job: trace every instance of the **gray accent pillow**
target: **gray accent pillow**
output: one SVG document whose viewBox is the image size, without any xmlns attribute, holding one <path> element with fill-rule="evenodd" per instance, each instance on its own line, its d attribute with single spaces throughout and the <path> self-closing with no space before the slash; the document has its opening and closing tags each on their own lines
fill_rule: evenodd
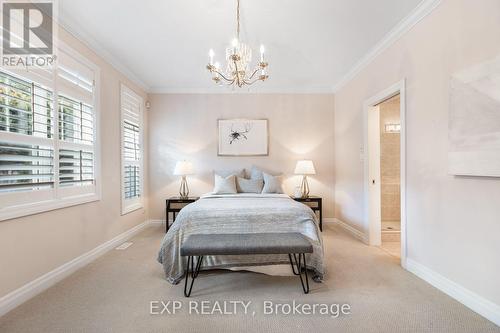
<svg viewBox="0 0 500 333">
<path fill-rule="evenodd" d="M 216 174 L 215 177 L 214 187 L 213 194 L 235 194 L 237 193 L 236 184 L 236 177 L 235 175 L 231 175 L 225 178 L 220 176 Z"/>
<path fill-rule="evenodd" d="M 222 176 L 220 177 L 226 178 L 231 175 L 235 175 L 236 177 L 240 177 L 245 178 L 245 169 L 236 169 L 234 170 L 214 170 L 214 174 L 217 175 Z"/>
<path fill-rule="evenodd" d="M 262 193 L 283 193 L 283 190 L 281 185 L 282 179 L 281 181 L 282 176 L 273 176 L 263 172 L 264 183 L 264 187 L 263 188 Z"/>
<path fill-rule="evenodd" d="M 261 193 L 263 188 L 264 182 L 262 179 L 247 179 L 239 177 L 237 177 L 237 181 L 236 183 L 237 187 L 237 191 L 240 193 Z"/>
<path fill-rule="evenodd" d="M 257 168 L 252 166 L 250 173 L 250 179 L 258 180 L 259 179 L 263 180 L 264 179 L 263 175 L 263 171 Z"/>
</svg>

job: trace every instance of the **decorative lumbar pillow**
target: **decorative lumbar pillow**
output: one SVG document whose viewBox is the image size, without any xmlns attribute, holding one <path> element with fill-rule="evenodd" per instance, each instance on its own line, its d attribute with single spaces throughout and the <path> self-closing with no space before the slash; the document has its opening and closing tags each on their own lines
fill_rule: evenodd
<svg viewBox="0 0 500 333">
<path fill-rule="evenodd" d="M 215 177 L 214 187 L 213 194 L 235 194 L 237 193 L 236 182 L 236 176 L 232 175 L 229 176 L 225 178 L 220 176 L 216 174 Z"/>
<path fill-rule="evenodd" d="M 262 193 L 283 193 L 283 190 L 281 184 L 281 176 L 273 176 L 263 172 L 264 183 L 264 187 L 263 188 Z"/>
<path fill-rule="evenodd" d="M 217 175 L 222 176 L 220 177 L 226 178 L 231 175 L 233 175 L 237 177 L 241 177 L 244 178 L 245 176 L 245 169 L 237 169 L 233 170 L 214 170 L 214 174 Z"/>
<path fill-rule="evenodd" d="M 237 177 L 237 181 L 236 183 L 237 187 L 237 191 L 240 193 L 261 193 L 263 188 L 264 182 L 262 179 L 247 179 L 239 177 Z"/>
</svg>

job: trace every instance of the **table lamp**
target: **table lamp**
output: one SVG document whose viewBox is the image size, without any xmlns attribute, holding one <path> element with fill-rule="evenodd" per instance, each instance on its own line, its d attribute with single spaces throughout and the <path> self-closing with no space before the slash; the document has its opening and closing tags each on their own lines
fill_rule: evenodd
<svg viewBox="0 0 500 333">
<path fill-rule="evenodd" d="M 186 177 L 187 175 L 191 175 L 194 173 L 192 164 L 191 162 L 183 161 L 178 161 L 176 164 L 174 171 L 174 175 L 182 176 L 179 192 L 181 198 L 184 199 L 188 198 L 189 192 L 188 183 L 187 185 Z"/>
<path fill-rule="evenodd" d="M 300 191 L 301 189 L 301 197 L 304 198 L 308 198 L 309 194 L 309 187 L 307 179 L 307 175 L 312 175 L 316 174 L 316 173 L 313 162 L 310 160 L 299 160 L 296 165 L 294 173 L 303 176 Z"/>
</svg>

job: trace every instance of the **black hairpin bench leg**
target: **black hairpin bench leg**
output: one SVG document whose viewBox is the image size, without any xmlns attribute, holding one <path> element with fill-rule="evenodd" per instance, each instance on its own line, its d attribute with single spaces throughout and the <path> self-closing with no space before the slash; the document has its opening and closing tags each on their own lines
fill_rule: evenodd
<svg viewBox="0 0 500 333">
<path fill-rule="evenodd" d="M 306 261 L 305 257 L 305 253 L 299 253 L 298 256 L 298 260 L 296 254 L 293 254 L 294 261 L 293 259 L 292 261 L 292 254 L 289 254 L 289 258 L 292 268 L 293 274 L 295 275 L 299 275 L 303 290 L 305 294 L 308 294 L 310 289 L 309 288 Z M 295 266 L 297 267 L 297 271 L 295 270 Z M 302 275 L 304 275 L 304 279 L 303 277 Z M 302 264 L 303 261 L 303 266 Z"/>
<path fill-rule="evenodd" d="M 293 258 L 295 259 L 292 259 L 292 254 L 288 254 L 292 270 L 292 271 L 294 275 L 299 275 L 299 272 L 296 271 L 295 266 L 297 265 L 297 261 L 296 254 L 293 254 Z"/>
<path fill-rule="evenodd" d="M 199 256 L 195 267 L 194 262 L 194 256 L 188 256 L 188 260 L 186 266 L 184 294 L 187 298 L 188 297 L 190 296 L 195 278 L 198 276 L 201 266 L 203 260 L 203 256 Z M 189 277 L 189 276 L 191 272 L 191 281 L 190 285 L 189 290 L 187 289 Z"/>
</svg>

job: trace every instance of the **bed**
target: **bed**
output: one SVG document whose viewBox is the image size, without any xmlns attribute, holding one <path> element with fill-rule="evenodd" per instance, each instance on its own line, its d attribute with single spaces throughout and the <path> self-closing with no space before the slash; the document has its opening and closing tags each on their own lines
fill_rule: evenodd
<svg viewBox="0 0 500 333">
<path fill-rule="evenodd" d="M 175 222 L 163 238 L 158 256 L 158 262 L 162 264 L 167 281 L 176 285 L 184 276 L 185 264 L 184 259 L 180 255 L 180 247 L 184 240 L 191 234 L 200 234 L 227 233 L 225 234 L 276 232 L 298 232 L 309 238 L 313 246 L 313 253 L 307 256 L 307 266 L 312 272 L 314 281 L 321 281 L 325 273 L 323 243 L 316 216 L 310 208 L 284 194 L 253 194 L 243 193 L 231 195 L 204 195 L 197 201 L 183 208 L 177 217 Z M 289 259 L 287 255 L 256 255 L 254 256 L 209 256 L 205 258 L 202 270 L 215 269 L 233 269 L 254 271 L 274 275 L 282 275 L 278 270 L 271 268 L 275 265 L 289 265 Z"/>
</svg>

